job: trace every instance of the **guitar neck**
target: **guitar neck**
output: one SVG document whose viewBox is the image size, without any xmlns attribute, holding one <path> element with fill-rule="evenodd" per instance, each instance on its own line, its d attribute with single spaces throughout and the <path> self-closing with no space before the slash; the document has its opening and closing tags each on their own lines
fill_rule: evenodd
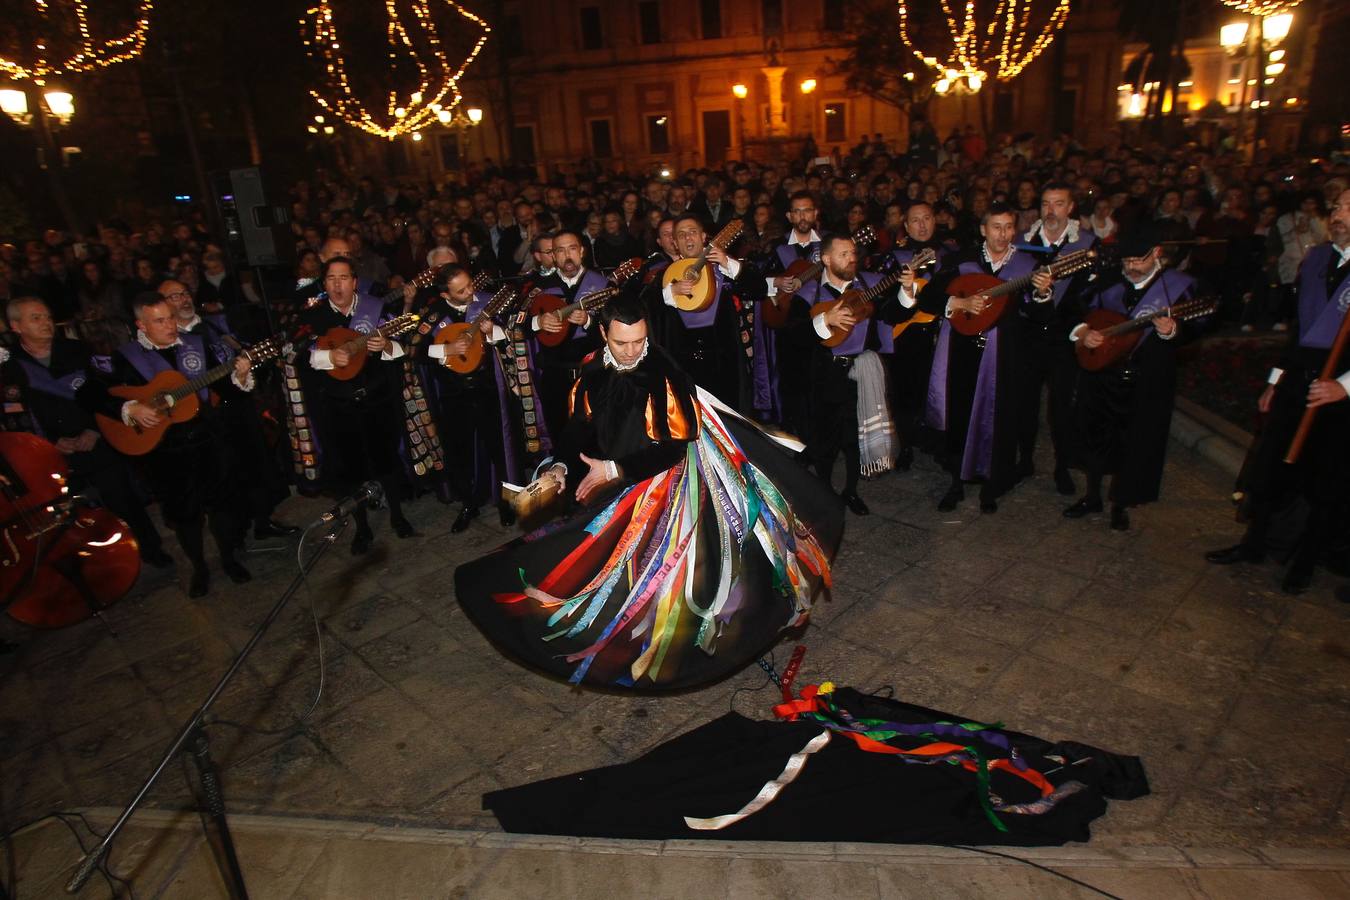
<svg viewBox="0 0 1350 900">
<path fill-rule="evenodd" d="M 863 298 L 867 301 L 872 301 L 875 297 L 891 288 L 898 283 L 903 274 L 903 270 L 888 274 L 870 288 L 863 290 Z"/>
<path fill-rule="evenodd" d="M 1171 314 L 1170 308 L 1153 312 L 1146 315 L 1130 319 L 1104 330 L 1102 334 L 1109 337 L 1124 334 L 1144 328 L 1157 318 Z"/>
<path fill-rule="evenodd" d="M 584 309 L 588 312 L 597 305 L 606 301 L 618 291 L 618 287 L 606 287 L 580 298 L 557 311 L 559 318 L 565 318 L 578 310 Z"/>
<path fill-rule="evenodd" d="M 234 367 L 233 361 L 227 363 L 223 363 L 190 380 L 185 384 L 167 393 L 174 402 L 179 401 L 210 385 L 231 373 Z"/>
</svg>

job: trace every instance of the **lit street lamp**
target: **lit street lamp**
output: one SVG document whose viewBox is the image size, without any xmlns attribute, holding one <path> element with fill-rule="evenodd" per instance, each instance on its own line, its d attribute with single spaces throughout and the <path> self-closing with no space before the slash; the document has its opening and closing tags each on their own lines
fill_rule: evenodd
<svg viewBox="0 0 1350 900">
<path fill-rule="evenodd" d="M 22 128 L 32 128 L 37 145 L 38 166 L 48 172 L 53 199 L 69 227 L 73 228 L 77 222 L 59 172 L 65 161 L 53 135 L 53 122 L 62 128 L 69 124 L 75 113 L 74 97 L 71 93 L 50 84 L 40 86 L 24 81 L 24 87 L 12 86 L 0 89 L 0 109 Z"/>
<path fill-rule="evenodd" d="M 1243 120 L 1249 107 L 1256 112 L 1250 146 L 1253 154 L 1260 143 L 1262 128 L 1262 110 L 1270 104 L 1264 95 L 1266 86 L 1273 85 L 1276 77 L 1285 71 L 1284 51 L 1273 49 L 1290 34 L 1294 15 L 1288 11 L 1273 15 L 1263 16 L 1252 14 L 1256 27 L 1250 27 L 1249 21 L 1238 21 L 1222 26 L 1220 30 L 1220 45 L 1234 58 L 1242 61 L 1239 114 L 1239 135 L 1243 130 Z M 1256 88 L 1256 98 L 1248 102 L 1247 88 L 1253 84 Z M 1254 57 L 1255 65 L 1250 73 L 1245 61 Z"/>
</svg>

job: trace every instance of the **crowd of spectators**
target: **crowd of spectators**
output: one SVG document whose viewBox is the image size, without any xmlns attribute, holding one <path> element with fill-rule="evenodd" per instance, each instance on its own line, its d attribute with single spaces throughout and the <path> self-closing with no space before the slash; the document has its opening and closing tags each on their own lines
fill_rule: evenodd
<svg viewBox="0 0 1350 900">
<path fill-rule="evenodd" d="M 932 206 L 938 237 L 960 244 L 978 237 L 979 218 L 992 201 L 1004 200 L 1017 211 L 1019 231 L 1027 231 L 1039 216 L 1040 185 L 1053 179 L 1073 185 L 1078 226 L 1109 242 L 1120 229 L 1147 218 L 1174 220 L 1193 243 L 1176 246 L 1177 260 L 1223 301 L 1221 320 L 1244 331 L 1287 328 L 1292 315 L 1295 274 L 1307 249 L 1326 239 L 1325 214 L 1329 201 L 1350 183 L 1350 164 L 1340 160 L 1287 157 L 1248 161 L 1233 151 L 1213 153 L 1194 144 L 1132 146 L 1112 132 L 1099 147 L 1087 147 L 1070 136 L 1002 135 L 988 142 L 973 128 L 959 129 L 941 141 L 927 123 L 917 122 L 903 149 L 876 135 L 851 148 L 780 164 L 732 160 L 721 166 L 673 173 L 668 177 L 603 170 L 585 162 L 547 179 L 537 171 L 480 165 L 438 184 L 409 176 L 321 171 L 288 187 L 297 282 L 317 277 L 323 240 L 336 236 L 347 239 L 361 279 L 390 289 L 426 268 L 430 249 L 449 246 L 461 263 L 505 277 L 534 268 L 536 239 L 562 229 L 580 233 L 591 265 L 606 269 L 628 258 L 660 252 L 658 226 L 663 217 L 693 210 L 715 230 L 735 216 L 746 224 L 732 254 L 752 261 L 767 253 L 785 233 L 788 198 L 795 190 L 808 189 L 817 195 L 821 230 L 855 232 L 863 223 L 874 226 L 877 253 L 904 239 L 903 213 L 918 201 Z M 28 294 L 46 299 L 57 319 L 103 354 L 131 335 L 131 298 L 169 278 L 182 283 L 207 313 L 262 301 L 251 272 L 234 268 L 200 210 L 184 218 L 132 223 L 109 221 L 77 233 L 53 229 L 0 244 L 0 301 Z"/>
</svg>

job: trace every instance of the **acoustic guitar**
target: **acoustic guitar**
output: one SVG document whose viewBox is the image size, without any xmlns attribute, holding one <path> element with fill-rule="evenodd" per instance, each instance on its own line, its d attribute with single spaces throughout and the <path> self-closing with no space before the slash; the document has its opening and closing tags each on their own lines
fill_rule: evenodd
<svg viewBox="0 0 1350 900">
<path fill-rule="evenodd" d="M 949 319 L 952 327 L 966 336 L 976 336 L 988 330 L 998 323 L 1007 308 L 1009 297 L 1027 289 L 1032 284 L 1032 274 L 1008 281 L 1001 280 L 998 276 L 980 272 L 957 276 L 948 286 L 948 295 L 964 299 L 980 295 L 989 301 L 983 313 L 955 312 Z M 1038 271 L 1048 271 L 1055 280 L 1087 268 L 1098 258 L 1098 252 L 1094 247 L 1063 255 Z"/>
<path fill-rule="evenodd" d="M 474 371 L 481 365 L 486 347 L 486 342 L 480 326 L 503 312 L 517 296 L 516 286 L 507 285 L 499 289 L 472 320 L 445 326 L 435 335 L 434 344 L 451 344 L 466 334 L 469 338 L 469 346 L 462 355 L 446 355 L 443 364 L 459 374 L 468 374 Z"/>
<path fill-rule="evenodd" d="M 790 312 L 792 295 L 779 292 L 773 297 L 766 298 L 760 305 L 759 314 L 767 328 L 780 329 L 786 325 Z M 824 266 L 817 253 L 812 255 L 816 258 L 805 258 L 796 260 L 783 271 L 782 276 L 796 279 L 801 285 L 818 278 Z M 871 226 L 865 225 L 851 236 L 856 245 L 865 246 L 875 242 L 876 236 Z"/>
<path fill-rule="evenodd" d="M 368 356 L 367 341 L 377 335 L 386 338 L 392 338 L 411 330 L 420 320 L 420 316 L 414 313 L 406 313 L 386 321 L 370 334 L 363 334 L 352 329 L 339 326 L 331 328 L 316 340 L 316 348 L 324 350 L 345 350 L 350 358 L 346 366 L 334 367 L 326 372 L 329 376 L 342 381 L 351 380 L 359 374 L 365 365 Z"/>
<path fill-rule="evenodd" d="M 707 265 L 707 254 L 715 248 L 725 251 L 739 236 L 745 224 L 740 218 L 733 218 L 697 256 L 673 261 L 662 273 L 662 287 L 668 287 L 678 280 L 694 279 L 690 296 L 674 295 L 674 301 L 677 308 L 687 312 L 698 312 L 709 308 L 715 296 L 715 283 L 713 274 Z"/>
<path fill-rule="evenodd" d="M 1141 332 L 1158 318 L 1170 317 L 1179 321 L 1192 319 L 1212 314 L 1218 309 L 1218 298 L 1202 297 L 1184 300 L 1175 305 L 1135 318 L 1130 318 L 1111 310 L 1097 309 L 1088 312 L 1084 320 L 1088 328 L 1101 332 L 1106 340 L 1097 348 L 1088 348 L 1081 339 L 1075 342 L 1075 352 L 1079 366 L 1087 371 L 1099 371 L 1119 363 L 1136 349 L 1146 335 Z"/>
<path fill-rule="evenodd" d="M 538 331 L 536 337 L 541 345 L 552 347 L 559 346 L 571 338 L 576 326 L 565 320 L 574 312 L 581 309 L 592 312 L 617 293 L 621 286 L 639 272 L 642 266 L 642 258 L 633 258 L 624 262 L 609 275 L 609 287 L 596 291 L 569 304 L 560 296 L 548 293 L 536 294 L 529 307 L 531 317 L 554 312 L 563 322 L 565 327 L 559 332 Z"/>
<path fill-rule="evenodd" d="M 139 402 L 152 408 L 162 417 L 159 425 L 146 427 L 136 424 L 126 425 L 120 419 L 99 414 L 95 416 L 97 427 L 111 446 L 123 454 L 135 456 L 147 454 L 157 446 L 170 426 L 193 419 L 199 411 L 200 403 L 197 392 L 233 373 L 235 363 L 231 359 L 191 379 L 174 369 L 159 373 L 144 386 L 123 385 L 110 388 L 109 394 L 120 399 Z M 241 355 L 249 359 L 254 366 L 288 351 L 289 347 L 284 335 L 278 334 L 241 351 Z"/>
<path fill-rule="evenodd" d="M 918 270 L 932 264 L 936 259 L 935 251 L 929 247 L 918 252 L 910 262 L 880 280 L 870 288 L 847 290 L 834 300 L 817 303 L 811 310 L 812 316 L 825 314 L 839 306 L 847 307 L 855 317 L 855 326 L 830 326 L 831 336 L 821 341 L 824 346 L 833 348 L 843 343 L 852 332 L 857 323 L 870 318 L 875 312 L 874 299 L 896 285 L 907 270 Z"/>
</svg>

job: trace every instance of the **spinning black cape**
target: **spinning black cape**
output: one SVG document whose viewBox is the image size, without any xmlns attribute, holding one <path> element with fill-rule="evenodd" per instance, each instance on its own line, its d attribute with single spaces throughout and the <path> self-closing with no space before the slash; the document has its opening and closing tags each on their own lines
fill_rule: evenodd
<svg viewBox="0 0 1350 900">
<path fill-rule="evenodd" d="M 739 669 L 769 647 L 784 629 L 806 621 L 815 592 L 829 583 L 829 565 L 842 533 L 842 508 L 837 498 L 768 437 L 694 386 L 664 351 L 652 344 L 635 369 L 620 372 L 596 353 L 584 363 L 571 395 L 569 425 L 559 441 L 557 459 L 568 466 L 568 497 L 588 470 L 580 455 L 617 462 L 623 475 L 622 487 L 562 521 L 529 533 L 456 570 L 456 596 L 472 620 L 508 655 L 574 683 L 652 691 L 681 689 L 713 681 Z"/>
<path fill-rule="evenodd" d="M 1089 823 L 1106 812 L 1107 799 L 1132 799 L 1150 792 L 1141 761 L 1072 742 L 1055 743 L 938 711 L 843 689 L 835 690 L 821 712 L 792 722 L 754 721 L 732 712 L 671 740 L 631 762 L 485 794 L 483 802 L 507 832 L 657 840 L 703 838 L 726 840 L 833 841 L 1030 846 L 1050 846 L 1089 839 Z"/>
</svg>

